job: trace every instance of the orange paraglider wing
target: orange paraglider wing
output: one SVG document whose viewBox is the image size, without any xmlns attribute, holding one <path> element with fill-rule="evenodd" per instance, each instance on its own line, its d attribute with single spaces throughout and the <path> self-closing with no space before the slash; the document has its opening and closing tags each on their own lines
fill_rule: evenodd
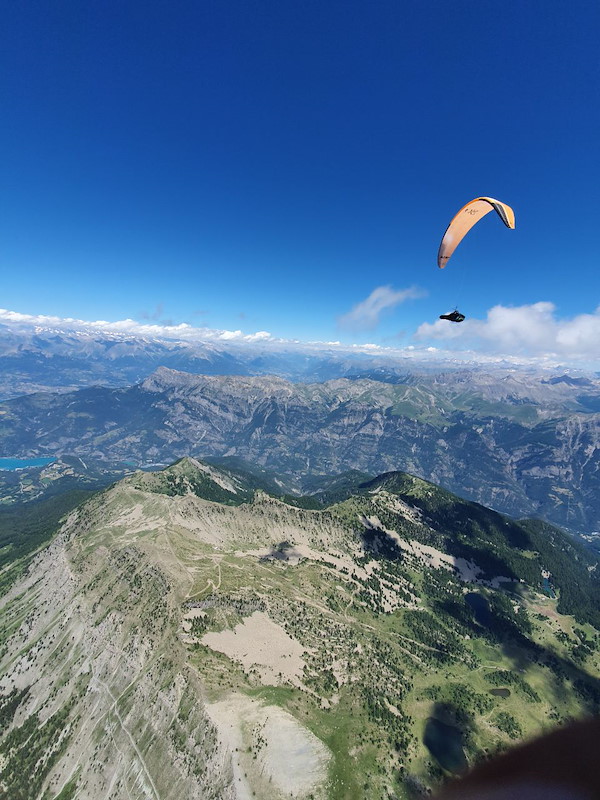
<svg viewBox="0 0 600 800">
<path fill-rule="evenodd" d="M 511 207 L 497 200 L 487 197 L 479 197 L 468 203 L 459 210 L 450 223 L 441 242 L 438 254 L 438 267 L 444 268 L 458 245 L 474 225 L 488 213 L 494 210 L 508 228 L 515 229 L 515 215 Z"/>
</svg>

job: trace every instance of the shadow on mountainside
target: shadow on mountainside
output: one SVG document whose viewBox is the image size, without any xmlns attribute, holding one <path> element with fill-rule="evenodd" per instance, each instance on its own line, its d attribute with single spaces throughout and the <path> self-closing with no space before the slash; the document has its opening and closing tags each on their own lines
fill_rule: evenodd
<svg viewBox="0 0 600 800">
<path fill-rule="evenodd" d="M 403 552 L 394 539 L 382 530 L 364 527 L 359 533 L 362 545 L 366 554 L 378 559 L 386 559 L 390 561 L 401 561 L 403 558 Z"/>
</svg>

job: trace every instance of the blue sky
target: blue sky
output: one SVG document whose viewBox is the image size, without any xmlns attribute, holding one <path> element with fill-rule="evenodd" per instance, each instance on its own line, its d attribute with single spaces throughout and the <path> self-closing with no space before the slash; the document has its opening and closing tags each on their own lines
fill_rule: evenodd
<svg viewBox="0 0 600 800">
<path fill-rule="evenodd" d="M 421 341 L 460 338 L 459 332 L 423 327 L 457 304 L 469 319 L 485 321 L 489 309 L 554 304 L 549 313 L 555 328 L 585 313 L 599 319 L 600 282 L 598 265 L 600 78 L 597 38 L 600 10 L 598 2 L 390 2 L 320 1 L 88 3 L 59 1 L 5 4 L 0 40 L 0 266 L 3 276 L 2 307 L 20 312 L 91 320 L 152 319 L 249 332 L 267 330 L 276 337 L 408 344 L 420 325 Z M 452 214 L 467 200 L 486 193 L 514 206 L 518 229 L 509 231 L 490 215 L 463 242 L 444 272 L 435 267 L 438 242 Z M 387 309 L 361 316 L 361 305 L 378 289 L 390 300 Z"/>
</svg>

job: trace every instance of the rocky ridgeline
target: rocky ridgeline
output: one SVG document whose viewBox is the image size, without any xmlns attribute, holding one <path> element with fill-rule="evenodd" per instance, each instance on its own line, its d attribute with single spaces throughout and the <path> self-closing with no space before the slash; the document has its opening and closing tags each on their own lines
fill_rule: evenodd
<svg viewBox="0 0 600 800">
<path fill-rule="evenodd" d="M 139 464 L 168 463 L 183 455 L 237 457 L 280 473 L 288 489 L 303 490 L 313 475 L 329 475 L 354 469 L 373 474 L 399 469 L 419 475 L 466 497 L 515 516 L 536 515 L 585 534 L 600 528 L 600 389 L 590 380 L 520 375 L 495 375 L 463 372 L 406 378 L 407 384 L 341 379 L 318 384 L 295 384 L 276 377 L 198 376 L 161 368 L 140 384 L 126 389 L 91 388 L 61 395 L 33 395 L 3 404 L 0 418 L 1 452 L 6 455 L 70 455 Z"/>
</svg>

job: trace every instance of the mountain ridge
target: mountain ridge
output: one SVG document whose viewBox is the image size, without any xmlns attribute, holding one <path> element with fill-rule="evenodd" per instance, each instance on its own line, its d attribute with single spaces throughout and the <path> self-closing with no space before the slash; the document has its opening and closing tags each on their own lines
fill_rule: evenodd
<svg viewBox="0 0 600 800">
<path fill-rule="evenodd" d="M 278 377 L 194 376 L 162 368 L 138 385 L 122 389 L 90 388 L 71 393 L 30 395 L 0 404 L 0 453 L 12 457 L 23 455 L 71 455 L 144 465 L 149 461 L 167 463 L 188 454 L 200 457 L 237 457 L 288 477 L 289 487 L 301 493 L 307 476 L 357 470 L 374 475 L 390 469 L 404 469 L 513 516 L 537 515 L 568 528 L 587 534 L 600 529 L 600 414 L 578 403 L 582 387 L 561 383 L 544 386 L 508 376 L 502 382 L 504 395 L 484 378 L 478 390 L 466 376 L 454 375 L 452 384 L 440 383 L 441 378 L 409 385 L 340 378 L 320 384 L 297 384 Z"/>
<path fill-rule="evenodd" d="M 27 559 L 0 597 L 0 692 L 2 788 L 12 800 L 69 796 L 90 800 L 108 794 L 115 800 L 172 800 L 202 796 L 223 800 L 303 798 L 344 800 L 412 797 L 508 743 L 566 718 L 600 708 L 599 631 L 587 621 L 562 614 L 542 582 L 542 566 L 562 600 L 570 585 L 541 548 L 549 531 L 531 531 L 408 474 L 390 473 L 368 481 L 360 492 L 316 511 L 298 508 L 238 480 L 231 472 L 187 458 L 156 473 L 134 473 L 69 512 L 54 540 Z M 573 566 L 571 581 L 594 580 L 593 557 L 556 531 L 552 548 Z M 432 726 L 451 731 L 461 756 L 457 763 L 427 744 Z M 228 495 L 215 500 L 215 491 L 247 490 L 242 503 L 232 504 Z M 511 582 L 497 581 L 496 567 L 513 571 Z M 491 557 L 482 565 L 473 560 L 477 549 Z M 178 492 L 164 492 L 171 477 Z"/>
</svg>

